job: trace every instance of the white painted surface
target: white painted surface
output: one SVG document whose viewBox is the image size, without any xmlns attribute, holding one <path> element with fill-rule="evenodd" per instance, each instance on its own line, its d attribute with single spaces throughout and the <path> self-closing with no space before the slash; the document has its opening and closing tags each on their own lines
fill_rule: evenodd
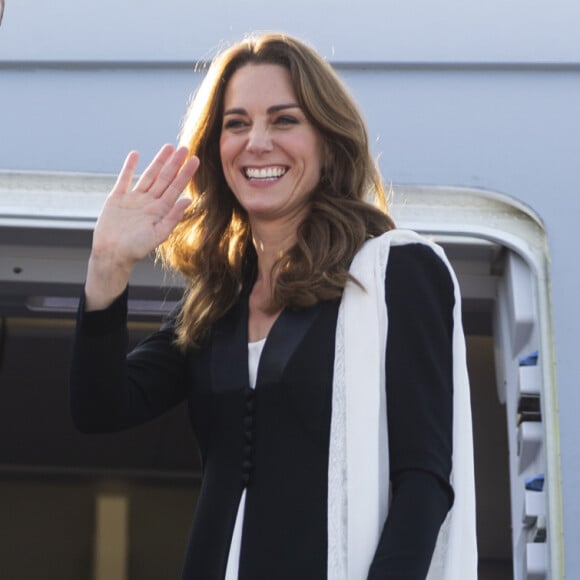
<svg viewBox="0 0 580 580">
<path fill-rule="evenodd" d="M 580 4 L 572 0 L 449 0 L 438 2 L 427 0 L 315 0 L 291 0 L 275 6 L 270 0 L 213 0 L 209 2 L 186 2 L 182 0 L 125 0 L 121 3 L 115 0 L 15 0 L 7 4 L 3 33 L 0 37 L 0 58 L 13 60 L 132 61 L 187 61 L 210 56 L 219 44 L 254 30 L 282 29 L 310 40 L 326 57 L 341 61 L 452 61 L 473 61 L 574 62 L 580 60 L 580 48 L 574 38 L 580 28 Z"/>
</svg>

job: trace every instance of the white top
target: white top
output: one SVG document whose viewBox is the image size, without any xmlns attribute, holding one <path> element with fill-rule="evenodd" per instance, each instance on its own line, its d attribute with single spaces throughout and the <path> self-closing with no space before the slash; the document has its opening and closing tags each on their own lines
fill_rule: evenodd
<svg viewBox="0 0 580 580">
<path fill-rule="evenodd" d="M 241 496 L 236 518 L 226 569 L 225 580 L 238 580 L 239 570 L 239 561 L 241 548 L 242 532 L 245 508 L 246 490 L 244 489 Z M 253 390 L 256 384 L 259 362 L 266 338 L 258 341 L 248 343 L 248 357 L 249 379 L 250 386 Z"/>
</svg>

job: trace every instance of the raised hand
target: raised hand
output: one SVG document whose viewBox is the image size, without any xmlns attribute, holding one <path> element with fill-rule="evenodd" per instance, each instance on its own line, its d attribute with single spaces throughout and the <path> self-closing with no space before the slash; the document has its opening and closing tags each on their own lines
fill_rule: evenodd
<svg viewBox="0 0 580 580">
<path fill-rule="evenodd" d="M 132 189 L 131 185 L 139 157 L 136 152 L 131 152 L 127 157 L 117 180 L 104 205 L 93 234 L 93 242 L 85 289 L 87 310 L 105 307 L 124 290 L 134 265 L 146 256 L 167 238 L 179 221 L 190 202 L 186 199 L 180 199 L 180 195 L 200 164 L 196 157 L 188 158 L 188 150 L 182 147 L 176 150 L 172 145 L 164 145 Z"/>
</svg>

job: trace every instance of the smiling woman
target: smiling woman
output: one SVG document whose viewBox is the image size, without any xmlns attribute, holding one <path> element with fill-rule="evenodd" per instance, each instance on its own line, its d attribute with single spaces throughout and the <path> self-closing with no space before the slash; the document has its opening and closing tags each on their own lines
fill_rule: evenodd
<svg viewBox="0 0 580 580">
<path fill-rule="evenodd" d="M 130 153 L 96 225 L 84 294 L 80 306 L 71 373 L 71 403 L 75 424 L 83 431 L 112 431 L 141 424 L 186 401 L 203 462 L 203 481 L 188 546 L 182 579 L 239 580 L 389 580 L 398 579 L 471 580 L 476 578 L 473 465 L 469 401 L 458 284 L 442 249 L 414 233 L 396 230 L 386 210 L 384 186 L 369 151 L 366 128 L 357 107 L 333 69 L 305 43 L 280 33 L 246 38 L 215 58 L 187 114 L 179 148 L 166 145 L 131 189 L 138 154 Z M 183 301 L 160 329 L 126 356 L 127 285 L 134 265 L 156 248 L 166 264 L 186 277 Z"/>
<path fill-rule="evenodd" d="M 285 307 L 307 307 L 342 295 L 352 257 L 365 239 L 391 229 L 394 225 L 387 213 L 384 185 L 369 151 L 367 130 L 358 108 L 334 70 L 311 48 L 290 36 L 273 34 L 249 38 L 216 56 L 187 113 L 181 135 L 181 143 L 189 148 L 190 154 L 203 160 L 186 191 L 193 204 L 160 251 L 166 263 L 195 281 L 188 292 L 178 330 L 178 341 L 184 345 L 195 343 L 236 301 L 249 262 L 257 258 L 257 285 L 252 296 L 259 304 L 262 315 L 270 318 Z M 256 171 L 264 169 L 285 174 L 274 182 L 255 180 Z M 301 194 L 311 194 L 307 206 L 296 203 Z M 250 222 L 259 215 L 258 228 L 257 232 Z M 278 216 L 290 221 L 282 229 Z M 231 156 L 237 154 L 237 168 L 232 166 Z M 244 207 L 250 198 L 254 207 Z"/>
<path fill-rule="evenodd" d="M 297 227 L 304 219 L 308 209 L 310 197 L 322 177 L 322 140 L 299 106 L 287 70 L 279 65 L 246 65 L 234 73 L 225 92 L 223 125 L 220 141 L 220 154 L 225 178 L 233 194 L 248 216 L 254 238 L 260 242 L 271 236 L 267 230 L 275 227 L 278 236 L 288 238 L 288 247 L 294 243 Z M 257 85 L 261 90 L 256 93 Z M 263 235 L 262 228 L 267 228 Z"/>
</svg>

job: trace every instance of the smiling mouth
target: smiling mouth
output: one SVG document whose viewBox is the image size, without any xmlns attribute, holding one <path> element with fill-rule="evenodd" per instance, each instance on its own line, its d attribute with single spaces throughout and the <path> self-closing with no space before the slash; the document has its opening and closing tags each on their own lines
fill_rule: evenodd
<svg viewBox="0 0 580 580">
<path fill-rule="evenodd" d="M 247 179 L 254 180 L 261 180 L 263 181 L 279 179 L 287 172 L 288 168 L 281 166 L 274 166 L 276 167 L 258 168 L 252 167 L 248 167 L 244 168 L 244 174 Z"/>
</svg>

